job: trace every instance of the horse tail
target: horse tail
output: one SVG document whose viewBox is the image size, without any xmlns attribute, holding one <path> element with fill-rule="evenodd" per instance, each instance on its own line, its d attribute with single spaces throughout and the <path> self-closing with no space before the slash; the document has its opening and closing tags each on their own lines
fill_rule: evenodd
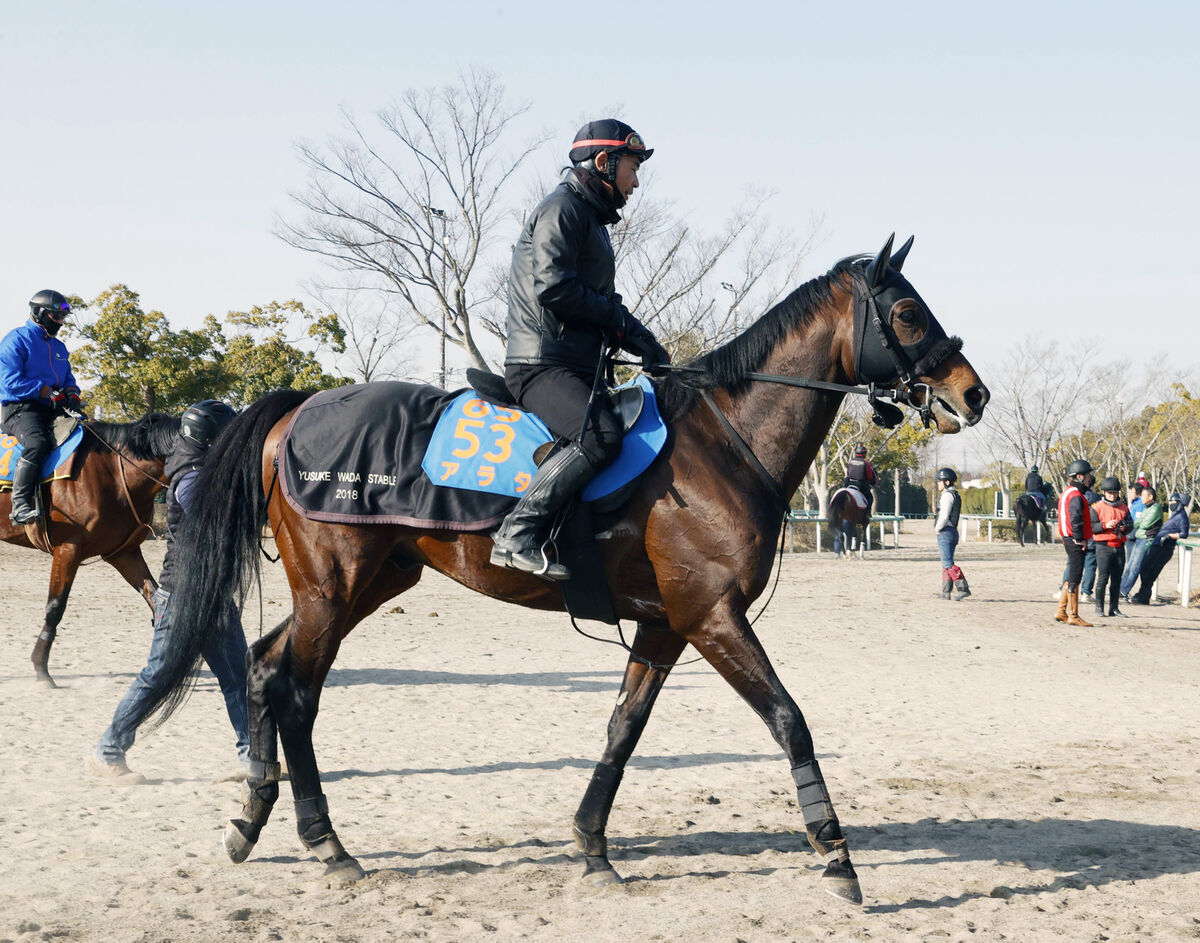
<svg viewBox="0 0 1200 943">
<path fill-rule="evenodd" d="M 169 627 L 163 660 L 152 696 L 133 719 L 136 724 L 157 711 L 161 724 L 185 701 L 195 682 L 195 672 L 207 644 L 223 630 L 232 599 L 240 608 L 249 590 L 259 577 L 261 529 L 267 522 L 267 504 L 261 472 L 265 440 L 279 420 L 313 394 L 284 389 L 261 398 L 237 416 L 211 446 L 191 494 L 195 495 L 173 544 L 175 583 L 169 604 Z"/>
</svg>

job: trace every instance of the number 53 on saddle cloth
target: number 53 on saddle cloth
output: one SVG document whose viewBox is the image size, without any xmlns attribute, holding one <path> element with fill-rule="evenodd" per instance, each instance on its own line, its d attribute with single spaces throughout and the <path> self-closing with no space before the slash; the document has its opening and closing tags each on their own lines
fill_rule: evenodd
<svg viewBox="0 0 1200 943">
<path fill-rule="evenodd" d="M 339 523 L 388 523 L 462 531 L 487 530 L 500 522 L 536 474 L 535 451 L 554 438 L 537 416 L 516 408 L 491 404 L 469 389 L 448 393 L 435 387 L 388 381 L 344 387 L 315 394 L 296 411 L 279 448 L 280 486 L 286 500 L 305 517 Z M 645 402 L 632 427 L 627 431 L 620 457 L 592 480 L 582 495 L 589 502 L 612 493 L 647 469 L 668 438 L 648 379 L 638 378 Z"/>
</svg>

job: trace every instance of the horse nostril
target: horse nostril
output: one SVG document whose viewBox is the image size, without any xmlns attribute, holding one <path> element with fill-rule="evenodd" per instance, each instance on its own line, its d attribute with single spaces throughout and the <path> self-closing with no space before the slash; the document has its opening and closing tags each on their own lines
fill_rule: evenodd
<svg viewBox="0 0 1200 943">
<path fill-rule="evenodd" d="M 976 384 L 967 389 L 964 394 L 964 400 L 968 407 L 977 412 L 982 411 L 984 407 L 990 398 L 990 393 L 986 386 L 980 384 Z"/>
</svg>

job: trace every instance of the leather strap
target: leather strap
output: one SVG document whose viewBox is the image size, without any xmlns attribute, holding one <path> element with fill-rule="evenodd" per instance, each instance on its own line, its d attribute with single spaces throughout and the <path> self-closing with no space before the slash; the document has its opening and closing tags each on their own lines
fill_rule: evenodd
<svg viewBox="0 0 1200 943">
<path fill-rule="evenodd" d="M 732 442 L 747 463 L 756 470 L 779 507 L 785 506 L 787 501 L 780 486 L 762 464 L 749 446 L 732 425 L 717 405 L 707 389 L 700 389 L 700 394 L 728 434 Z"/>
</svg>

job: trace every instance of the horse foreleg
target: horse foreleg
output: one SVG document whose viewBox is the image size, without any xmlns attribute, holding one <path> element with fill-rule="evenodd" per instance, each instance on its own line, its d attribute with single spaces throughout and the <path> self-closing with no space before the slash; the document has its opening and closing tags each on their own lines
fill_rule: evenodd
<svg viewBox="0 0 1200 943">
<path fill-rule="evenodd" d="M 229 821 L 222 839 L 225 849 L 234 864 L 243 862 L 253 849 L 278 797 L 281 769 L 278 759 L 278 730 L 267 692 L 277 675 L 284 647 L 284 638 L 294 618 L 290 615 L 266 635 L 254 642 L 248 650 L 247 700 L 250 735 L 250 771 L 244 787 L 242 817 Z"/>
<path fill-rule="evenodd" d="M 586 865 L 582 880 L 593 885 L 617 884 L 621 879 L 607 858 L 606 824 L 626 765 L 644 729 L 659 691 L 687 642 L 664 626 L 640 623 L 632 648 L 636 656 L 629 659 L 616 706 L 609 721 L 607 745 L 574 818 L 574 840 L 584 854 Z M 638 657 L 654 665 L 650 667 Z"/>
<path fill-rule="evenodd" d="M 797 792 L 809 843 L 826 864 L 822 877 L 824 886 L 831 895 L 855 904 L 862 903 L 862 895 L 844 836 L 816 758 L 811 734 L 801 712 L 776 675 L 766 654 L 745 617 L 744 610 L 730 606 L 722 610 L 718 608 L 709 619 L 685 636 L 762 718 L 776 741 L 787 754 Z"/>
<path fill-rule="evenodd" d="M 59 626 L 63 617 L 69 596 L 81 559 L 80 547 L 73 543 L 64 543 L 56 546 L 53 553 L 51 575 L 43 626 L 36 639 L 31 658 L 37 681 L 50 687 L 57 687 L 48 670 L 48 660 Z"/>
</svg>

